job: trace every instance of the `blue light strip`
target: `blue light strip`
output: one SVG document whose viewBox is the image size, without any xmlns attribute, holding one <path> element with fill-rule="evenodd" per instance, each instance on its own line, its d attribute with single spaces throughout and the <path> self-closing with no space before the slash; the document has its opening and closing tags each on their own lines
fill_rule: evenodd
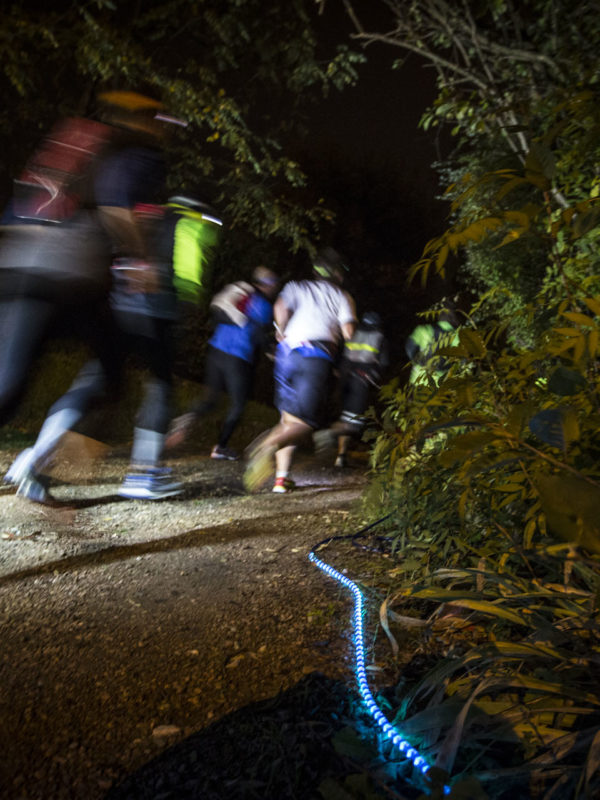
<svg viewBox="0 0 600 800">
<path fill-rule="evenodd" d="M 363 623 L 363 599 L 361 591 L 355 583 L 326 563 L 321 560 L 311 551 L 308 556 L 309 560 L 330 577 L 336 580 L 350 590 L 354 598 L 354 607 L 353 618 L 356 671 L 359 690 L 368 710 L 386 736 L 402 755 L 409 759 L 418 770 L 425 776 L 431 767 L 418 752 L 388 721 L 377 705 L 369 688 L 365 667 L 364 628 Z M 444 786 L 444 793 L 449 794 L 450 786 Z"/>
</svg>

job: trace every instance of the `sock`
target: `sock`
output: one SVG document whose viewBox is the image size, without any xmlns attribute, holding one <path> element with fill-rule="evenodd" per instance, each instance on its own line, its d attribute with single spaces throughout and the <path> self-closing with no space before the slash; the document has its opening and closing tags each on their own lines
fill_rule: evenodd
<svg viewBox="0 0 600 800">
<path fill-rule="evenodd" d="M 160 460 L 164 446 L 165 434 L 150 430 L 138 428 L 134 428 L 134 439 L 131 454 L 131 464 L 134 466 L 157 466 Z"/>
<path fill-rule="evenodd" d="M 34 469 L 41 469 L 50 461 L 53 453 L 63 436 L 78 422 L 82 415 L 80 411 L 73 409 L 66 408 L 56 412 L 46 419 L 42 426 L 31 452 L 31 464 Z"/>
</svg>

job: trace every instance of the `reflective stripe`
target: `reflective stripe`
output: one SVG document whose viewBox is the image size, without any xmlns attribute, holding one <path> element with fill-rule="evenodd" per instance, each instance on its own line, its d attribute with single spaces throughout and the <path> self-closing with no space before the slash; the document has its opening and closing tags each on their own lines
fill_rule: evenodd
<svg viewBox="0 0 600 800">
<path fill-rule="evenodd" d="M 384 340 L 382 332 L 377 330 L 367 330 L 358 328 L 353 338 L 345 343 L 344 356 L 347 361 L 357 364 L 378 364 L 381 354 L 381 346 Z"/>
<path fill-rule="evenodd" d="M 350 341 L 345 344 L 346 348 L 353 351 L 366 351 L 375 353 L 379 353 L 379 348 L 370 345 L 366 343 L 354 342 Z"/>
</svg>

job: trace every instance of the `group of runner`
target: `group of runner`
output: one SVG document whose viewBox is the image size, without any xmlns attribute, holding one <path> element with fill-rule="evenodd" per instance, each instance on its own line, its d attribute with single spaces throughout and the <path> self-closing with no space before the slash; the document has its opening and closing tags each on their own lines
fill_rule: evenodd
<svg viewBox="0 0 600 800">
<path fill-rule="evenodd" d="M 241 416 L 252 382 L 254 365 L 273 325 L 277 344 L 274 355 L 275 405 L 280 414 L 279 423 L 248 446 L 244 483 L 249 492 L 257 490 L 275 473 L 273 492 L 286 493 L 295 488 L 290 473 L 295 447 L 315 431 L 323 434 L 314 441 L 320 449 L 340 443 L 336 466 L 345 466 L 349 438 L 360 435 L 365 423 L 364 413 L 387 360 L 387 346 L 381 330 L 381 320 L 375 312 L 368 312 L 358 325 L 354 300 L 343 287 L 343 264 L 335 250 L 327 248 L 314 257 L 311 278 L 298 281 L 289 281 L 280 289 L 277 274 L 262 266 L 254 271 L 252 285 L 242 282 L 230 284 L 215 296 L 211 304 L 217 325 L 209 342 L 205 376 L 205 392 L 202 399 L 174 421 L 167 439 L 168 447 L 182 443 L 200 419 L 213 409 L 222 390 L 229 395 L 230 405 L 216 444 L 211 451 L 211 458 L 237 460 L 240 455 L 228 446 L 229 439 Z M 331 428 L 323 430 L 329 389 L 334 370 L 340 375 L 342 415 Z"/>
<path fill-rule="evenodd" d="M 186 214 L 185 223 L 201 223 L 203 246 L 196 246 L 196 259 L 215 243 L 205 231 L 221 224 L 212 210 L 189 198 L 177 197 L 164 208 L 165 167 L 163 148 L 169 118 L 161 114 L 162 103 L 152 96 L 129 91 L 109 91 L 100 96 L 103 112 L 102 122 L 71 121 L 46 142 L 15 185 L 15 196 L 4 214 L 0 254 L 0 425 L 8 423 L 23 397 L 34 360 L 49 339 L 62 334 L 83 342 L 92 353 L 65 394 L 52 405 L 33 446 L 20 453 L 5 476 L 23 498 L 42 503 L 50 501 L 47 472 L 65 435 L 79 426 L 95 406 L 119 395 L 126 357 L 135 352 L 149 375 L 135 421 L 130 466 L 118 493 L 123 497 L 153 500 L 182 493 L 183 487 L 164 466 L 165 447 L 176 445 L 213 406 L 223 389 L 232 401 L 211 458 L 237 458 L 228 444 L 250 394 L 256 355 L 273 323 L 278 344 L 274 356 L 275 401 L 281 421 L 249 447 L 244 482 L 249 491 L 256 491 L 275 470 L 274 492 L 285 493 L 294 487 L 289 475 L 296 444 L 323 425 L 321 411 L 332 371 L 342 358 L 345 381 L 344 415 L 330 435 L 334 439 L 360 432 L 367 388 L 377 381 L 378 370 L 385 361 L 385 346 L 372 314 L 356 340 L 357 322 L 354 300 L 343 287 L 343 263 L 335 251 L 327 249 L 314 258 L 311 278 L 280 285 L 277 274 L 265 267 L 257 267 L 250 281 L 228 285 L 211 300 L 216 324 L 208 346 L 205 396 L 173 423 L 172 332 L 179 311 L 178 280 L 199 291 L 202 277 L 175 275 L 173 263 L 182 246 L 173 236 L 179 215 Z"/>
</svg>

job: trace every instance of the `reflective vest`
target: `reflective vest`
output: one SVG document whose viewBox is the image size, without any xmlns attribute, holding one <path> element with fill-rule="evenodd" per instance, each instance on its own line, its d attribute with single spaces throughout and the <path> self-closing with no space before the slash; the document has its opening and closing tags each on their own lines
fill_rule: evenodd
<svg viewBox="0 0 600 800">
<path fill-rule="evenodd" d="M 172 262 L 173 266 L 173 284 L 179 299 L 200 304 L 206 300 L 210 285 L 214 253 L 219 239 L 222 222 L 218 218 L 175 203 L 169 203 L 167 208 L 176 218 L 174 234 Z"/>
<path fill-rule="evenodd" d="M 436 359 L 432 364 L 429 363 L 434 357 L 439 347 L 458 344 L 458 334 L 450 323 L 446 321 L 440 321 L 434 324 L 423 324 L 416 327 L 408 338 L 406 345 L 406 351 L 413 364 L 410 377 L 410 383 L 416 383 L 427 382 L 427 375 L 431 376 L 437 385 L 447 370 L 447 366 L 445 360 L 441 358 Z"/>
<path fill-rule="evenodd" d="M 382 332 L 376 329 L 368 329 L 358 328 L 351 340 L 347 341 L 344 348 L 344 359 L 354 364 L 371 365 L 379 365 L 382 352 L 382 347 L 384 340 L 384 336 Z"/>
</svg>

